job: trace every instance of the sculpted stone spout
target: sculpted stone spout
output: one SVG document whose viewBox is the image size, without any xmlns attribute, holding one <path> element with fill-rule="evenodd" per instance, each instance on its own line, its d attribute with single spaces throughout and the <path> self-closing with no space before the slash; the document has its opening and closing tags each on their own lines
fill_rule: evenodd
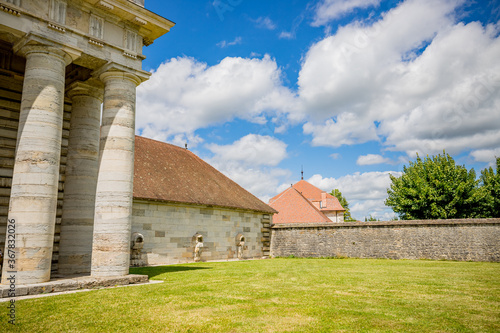
<svg viewBox="0 0 500 333">
<path fill-rule="evenodd" d="M 201 235 L 196 235 L 196 239 L 195 237 L 196 243 L 194 251 L 194 260 L 195 262 L 199 262 L 201 260 L 201 256 L 203 249 L 203 236 Z"/>
</svg>

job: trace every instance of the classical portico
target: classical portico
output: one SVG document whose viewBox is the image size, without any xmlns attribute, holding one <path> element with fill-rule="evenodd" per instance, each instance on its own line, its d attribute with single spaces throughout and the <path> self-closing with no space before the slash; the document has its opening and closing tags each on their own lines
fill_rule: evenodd
<svg viewBox="0 0 500 333">
<path fill-rule="evenodd" d="M 141 69 L 142 45 L 148 45 L 171 28 L 173 23 L 145 9 L 143 0 L 52 0 L 48 1 L 28 0 L 0 0 L 0 35 L 2 67 L 0 71 L 0 104 L 0 152 L 2 163 L 0 170 L 1 195 L 8 206 L 8 211 L 0 211 L 0 246 L 5 249 L 1 284 L 6 284 L 7 275 L 15 274 L 17 284 L 43 283 L 50 280 L 54 255 L 58 257 L 58 273 L 63 275 L 88 274 L 97 277 L 120 276 L 128 274 L 130 248 L 134 155 L 136 87 L 150 76 Z M 22 91 L 17 91 L 11 82 L 22 82 Z"/>
</svg>

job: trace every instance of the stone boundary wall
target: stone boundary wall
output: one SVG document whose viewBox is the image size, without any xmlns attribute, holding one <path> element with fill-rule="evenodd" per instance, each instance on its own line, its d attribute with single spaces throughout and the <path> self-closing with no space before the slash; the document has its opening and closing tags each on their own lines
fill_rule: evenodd
<svg viewBox="0 0 500 333">
<path fill-rule="evenodd" d="M 271 257 L 287 257 L 292 255 L 298 257 L 347 257 L 370 258 L 409 259 L 420 259 L 500 262 L 500 218 L 493 219 L 425 220 L 403 221 L 338 223 L 320 224 L 272 224 L 271 247 Z"/>
</svg>

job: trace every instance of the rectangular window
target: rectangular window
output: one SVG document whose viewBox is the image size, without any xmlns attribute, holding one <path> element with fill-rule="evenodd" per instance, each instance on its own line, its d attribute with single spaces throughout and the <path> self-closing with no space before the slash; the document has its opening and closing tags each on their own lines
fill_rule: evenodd
<svg viewBox="0 0 500 333">
<path fill-rule="evenodd" d="M 90 25 L 89 30 L 90 35 L 94 37 L 99 39 L 103 39 L 104 21 L 104 19 L 93 15 L 91 15 L 90 20 Z"/>
<path fill-rule="evenodd" d="M 130 30 L 126 30 L 125 33 L 125 41 L 124 45 L 126 50 L 133 52 L 137 52 L 137 34 L 134 32 Z"/>
<path fill-rule="evenodd" d="M 65 24 L 66 13 L 66 9 L 67 3 L 63 0 L 52 0 L 51 5 L 50 19 L 56 22 L 61 24 Z"/>
</svg>

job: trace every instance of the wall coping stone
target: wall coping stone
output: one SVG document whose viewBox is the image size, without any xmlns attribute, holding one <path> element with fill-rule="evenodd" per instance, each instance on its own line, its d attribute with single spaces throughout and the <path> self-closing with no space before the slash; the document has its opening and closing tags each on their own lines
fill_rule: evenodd
<svg viewBox="0 0 500 333">
<path fill-rule="evenodd" d="M 288 223 L 272 224 L 271 229 L 289 229 L 328 228 L 355 228 L 400 227 L 423 226 L 444 226 L 467 225 L 500 225 L 500 218 L 478 218 L 476 219 L 452 219 L 430 220 L 411 220 L 389 221 L 354 222 L 332 223 Z"/>
</svg>

